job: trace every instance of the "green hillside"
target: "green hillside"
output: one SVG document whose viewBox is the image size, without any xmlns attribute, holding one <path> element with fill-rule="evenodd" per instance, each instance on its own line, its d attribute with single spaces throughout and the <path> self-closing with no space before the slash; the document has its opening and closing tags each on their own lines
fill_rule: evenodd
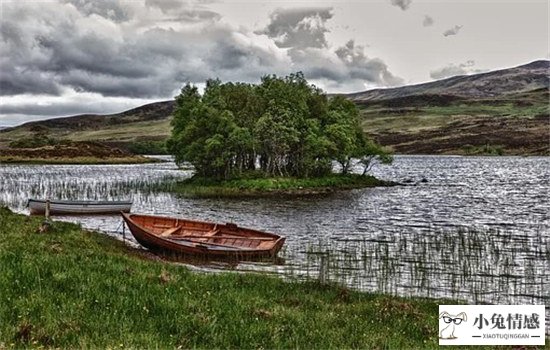
<svg viewBox="0 0 550 350">
<path fill-rule="evenodd" d="M 434 98 L 434 101 L 427 100 L 425 95 L 418 98 L 411 98 L 405 103 L 387 100 L 379 102 L 360 104 L 363 118 L 363 126 L 367 133 L 384 145 L 390 145 L 397 153 L 416 154 L 488 154 L 495 153 L 527 155 L 550 155 L 550 146 L 548 139 L 550 134 L 549 103 L 550 97 L 548 89 L 543 88 L 527 92 L 512 94 L 500 97 L 472 99 L 453 99 L 445 102 L 440 98 Z"/>
</svg>

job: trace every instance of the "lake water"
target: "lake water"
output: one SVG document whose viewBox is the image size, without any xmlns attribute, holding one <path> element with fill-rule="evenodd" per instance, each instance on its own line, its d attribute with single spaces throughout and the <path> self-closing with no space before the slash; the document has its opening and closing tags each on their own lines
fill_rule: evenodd
<svg viewBox="0 0 550 350">
<path fill-rule="evenodd" d="M 298 278 L 317 278 L 334 281 L 363 290 L 381 291 L 392 294 L 460 298 L 473 303 L 550 304 L 550 244 L 549 157 L 465 157 L 443 156 L 396 156 L 393 166 L 377 166 L 372 173 L 382 179 L 416 183 L 416 185 L 354 190 L 319 196 L 298 198 L 210 199 L 190 199 L 167 193 L 155 193 L 146 189 L 152 184 L 181 179 L 191 175 L 191 170 L 179 170 L 172 162 L 141 165 L 0 165 L 0 203 L 24 213 L 28 197 L 74 199 L 130 199 L 134 201 L 133 212 L 173 215 L 194 219 L 218 222 L 235 222 L 242 226 L 255 228 L 288 236 L 282 254 L 284 264 L 244 263 L 232 268 L 244 270 L 258 270 Z M 78 222 L 121 239 L 121 219 L 117 216 L 63 217 L 59 219 Z"/>
</svg>

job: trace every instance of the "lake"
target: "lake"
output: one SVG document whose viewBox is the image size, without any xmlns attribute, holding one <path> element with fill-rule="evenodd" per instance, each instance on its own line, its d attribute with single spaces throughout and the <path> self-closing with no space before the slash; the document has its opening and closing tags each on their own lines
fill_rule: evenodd
<svg viewBox="0 0 550 350">
<path fill-rule="evenodd" d="M 281 255 L 283 264 L 245 263 L 230 268 L 281 274 L 289 278 L 312 278 L 338 282 L 354 288 L 400 295 L 460 298 L 472 303 L 529 304 L 550 304 L 550 269 L 549 170 L 547 157 L 468 157 L 446 156 L 396 156 L 393 166 L 378 166 L 371 172 L 379 178 L 412 184 L 407 186 L 361 189 L 311 197 L 290 198 L 218 199 L 190 199 L 168 193 L 156 193 L 147 189 L 153 184 L 170 182 L 191 176 L 192 170 L 179 170 L 173 162 L 133 165 L 0 165 L 0 203 L 25 214 L 27 198 L 96 199 L 130 199 L 134 201 L 133 212 L 180 216 L 193 219 L 221 222 L 235 222 L 240 225 L 286 235 L 287 241 Z M 59 217 L 122 239 L 121 217 L 116 216 Z M 222 264 L 207 264 L 206 268 L 228 268 Z"/>
</svg>

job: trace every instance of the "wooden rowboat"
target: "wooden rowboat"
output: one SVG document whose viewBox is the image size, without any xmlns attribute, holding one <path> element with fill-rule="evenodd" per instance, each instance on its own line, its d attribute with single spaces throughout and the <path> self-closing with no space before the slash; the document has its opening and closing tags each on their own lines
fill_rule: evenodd
<svg viewBox="0 0 550 350">
<path fill-rule="evenodd" d="M 117 214 L 121 212 L 129 212 L 132 205 L 132 201 L 78 201 L 56 200 L 50 200 L 50 215 L 61 214 L 69 215 L 80 214 Z M 32 215 L 41 215 L 45 213 L 46 207 L 46 200 L 29 199 L 27 204 Z"/>
<path fill-rule="evenodd" d="M 166 217 L 121 213 L 132 234 L 141 245 L 153 251 L 164 253 L 180 255 L 191 255 L 216 258 L 250 259 L 268 257 L 275 257 L 285 242 L 285 237 L 256 230 L 238 227 L 235 223 L 219 224 Z"/>
</svg>

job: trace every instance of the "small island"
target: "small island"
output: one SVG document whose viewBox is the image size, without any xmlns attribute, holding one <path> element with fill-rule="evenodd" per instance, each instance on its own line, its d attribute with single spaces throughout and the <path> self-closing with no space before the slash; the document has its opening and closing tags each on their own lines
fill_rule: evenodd
<svg viewBox="0 0 550 350">
<path fill-rule="evenodd" d="M 168 151 L 174 155 L 177 164 L 191 163 L 195 170 L 195 176 L 173 186 L 174 191 L 193 196 L 251 196 L 281 194 L 319 194 L 341 189 L 391 185 L 395 183 L 379 180 L 367 174 L 375 163 L 390 164 L 393 159 L 390 152 L 366 136 L 359 123 L 359 110 L 354 103 L 340 96 L 329 97 L 320 89 L 308 83 L 301 72 L 286 77 L 268 76 L 263 77 L 260 84 L 236 83 L 223 83 L 219 80 L 207 80 L 204 92 L 200 94 L 197 87 L 187 84 L 176 99 L 176 106 L 172 122 L 172 133 L 167 143 Z M 351 173 L 356 166 L 362 167 L 362 174 Z"/>
</svg>

